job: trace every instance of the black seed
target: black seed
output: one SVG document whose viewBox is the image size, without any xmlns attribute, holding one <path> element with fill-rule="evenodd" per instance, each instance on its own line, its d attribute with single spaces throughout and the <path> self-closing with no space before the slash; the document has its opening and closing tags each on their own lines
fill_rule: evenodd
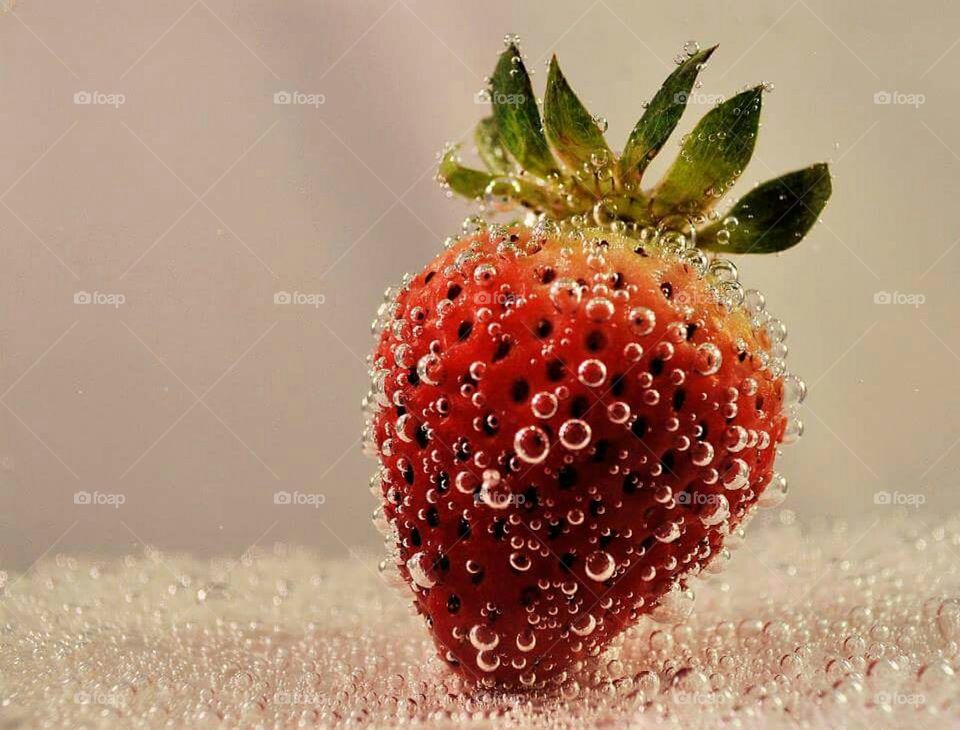
<svg viewBox="0 0 960 730">
<path fill-rule="evenodd" d="M 569 465 L 564 465 L 558 472 L 557 476 L 559 488 L 562 489 L 569 489 L 576 485 L 578 481 L 578 475 L 575 469 Z"/>
<path fill-rule="evenodd" d="M 436 507 L 430 507 L 427 511 L 426 516 L 426 520 L 429 526 L 433 527 L 437 527 L 440 521 L 439 518 L 439 514 Z"/>
<path fill-rule="evenodd" d="M 604 333 L 599 330 L 594 330 L 588 334 L 585 343 L 589 352 L 597 352 L 603 349 L 607 343 L 607 339 Z"/>
<path fill-rule="evenodd" d="M 441 553 L 438 557 L 434 564 L 435 569 L 441 572 L 448 572 L 450 568 L 450 562 L 449 558 L 445 555 Z"/>
<path fill-rule="evenodd" d="M 618 535 L 617 531 L 611 530 L 609 534 L 601 535 L 599 542 L 599 546 L 602 548 L 606 548 Z"/>
<path fill-rule="evenodd" d="M 645 553 L 647 551 L 654 545 L 655 539 L 653 535 L 650 535 L 641 542 L 641 546 Z"/>
<path fill-rule="evenodd" d="M 532 605 L 540 595 L 540 589 L 536 586 L 532 585 L 524 588 L 520 594 L 520 604 L 525 607 L 528 607 Z"/>
<path fill-rule="evenodd" d="M 689 323 L 686 327 L 686 337 L 687 341 L 691 341 L 694 335 L 698 328 L 698 325 L 694 323 Z"/>
<path fill-rule="evenodd" d="M 764 402 L 764 396 L 761 395 L 756 397 L 756 410 L 760 412 L 763 408 Z"/>
<path fill-rule="evenodd" d="M 589 507 L 589 511 L 592 517 L 596 518 L 602 514 L 603 502 L 600 500 L 591 500 Z"/>
<path fill-rule="evenodd" d="M 497 540 L 503 540 L 506 534 L 506 524 L 505 520 L 501 519 L 495 519 L 493 526 L 493 537 Z"/>
<path fill-rule="evenodd" d="M 709 430 L 708 426 L 706 422 L 702 422 L 699 424 L 701 432 L 698 438 L 701 440 L 706 440 L 709 434 Z"/>
<path fill-rule="evenodd" d="M 648 255 L 645 250 L 642 246 L 637 246 L 634 250 L 635 253 L 642 257 L 647 257 Z"/>
<path fill-rule="evenodd" d="M 661 358 L 654 358 L 650 364 L 650 373 L 655 376 L 659 376 L 663 372 L 664 364 L 664 360 Z"/>
<path fill-rule="evenodd" d="M 620 397 L 625 391 L 627 383 L 627 379 L 625 374 L 616 374 L 612 381 L 612 394 L 616 397 Z"/>
<path fill-rule="evenodd" d="M 448 290 L 447 297 L 449 300 L 453 300 L 457 298 L 461 294 L 462 290 L 462 286 L 458 284 L 453 284 Z"/>
<path fill-rule="evenodd" d="M 549 523 L 547 537 L 551 540 L 555 539 L 561 535 L 566 525 L 565 520 L 561 518 L 557 523 Z"/>
<path fill-rule="evenodd" d="M 538 322 L 536 329 L 536 336 L 541 339 L 544 339 L 552 333 L 553 329 L 553 324 L 549 320 L 543 319 Z"/>
<path fill-rule="evenodd" d="M 623 289 L 625 285 L 625 278 L 621 272 L 617 272 L 614 279 L 613 288 L 617 290 Z"/>
<path fill-rule="evenodd" d="M 648 430 L 648 425 L 647 420 L 643 417 L 638 417 L 631 426 L 632 433 L 639 438 L 643 439 Z"/>
<path fill-rule="evenodd" d="M 489 418 L 483 418 L 483 430 L 487 435 L 492 436 L 496 435 L 499 430 L 499 425 L 490 422 Z"/>
<path fill-rule="evenodd" d="M 420 381 L 419 375 L 417 371 L 416 367 L 411 367 L 408 372 L 408 381 L 410 385 L 415 386 L 419 385 Z"/>
<path fill-rule="evenodd" d="M 460 610 L 461 602 L 459 598 L 456 594 L 451 594 L 448 598 L 447 604 L 447 608 L 448 612 L 452 614 L 456 614 Z"/>
<path fill-rule="evenodd" d="M 685 402 L 686 397 L 686 393 L 684 389 L 679 388 L 674 392 L 672 400 L 672 404 L 674 411 L 679 412 L 682 408 Z"/>
<path fill-rule="evenodd" d="M 636 492 L 639 486 L 640 480 L 639 476 L 636 474 L 629 474 L 624 478 L 623 485 L 623 491 L 627 494 L 632 494 Z"/>
<path fill-rule="evenodd" d="M 513 401 L 519 403 L 524 401 L 528 398 L 530 391 L 529 383 L 526 380 L 520 379 L 514 382 L 511 389 L 511 396 Z"/>
<path fill-rule="evenodd" d="M 461 540 L 465 540 L 471 538 L 471 527 L 469 522 L 465 519 L 461 518 L 458 524 L 458 535 Z"/>
<path fill-rule="evenodd" d="M 415 433 L 415 438 L 418 445 L 422 448 L 426 448 L 429 441 L 425 424 L 421 424 L 417 429 Z"/>
<path fill-rule="evenodd" d="M 396 406 L 396 414 L 398 418 L 406 414 L 407 410 L 404 406 Z"/>
<path fill-rule="evenodd" d="M 467 340 L 472 332 L 473 327 L 473 323 L 470 321 L 464 321 L 459 326 L 457 335 L 460 342 Z"/>
<path fill-rule="evenodd" d="M 409 485 L 413 485 L 415 475 L 412 466 L 408 466 L 404 468 L 402 473 L 405 480 Z"/>
<path fill-rule="evenodd" d="M 744 362 L 746 360 L 747 354 L 746 352 L 740 352 L 738 355 L 738 359 L 740 362 Z"/>
<path fill-rule="evenodd" d="M 575 418 L 579 418 L 587 413 L 590 407 L 590 402 L 588 398 L 584 396 L 576 396 L 571 403 L 571 415 Z"/>
<path fill-rule="evenodd" d="M 671 300 L 673 291 L 672 285 L 668 282 L 663 282 L 660 287 L 666 299 Z"/>
<path fill-rule="evenodd" d="M 409 538 L 412 545 L 419 548 L 422 544 L 422 539 L 419 530 L 415 527 L 411 529 L 409 534 Z"/>
<path fill-rule="evenodd" d="M 548 284 L 552 282 L 556 278 L 556 273 L 554 269 L 547 267 L 549 268 L 544 269 L 540 277 L 541 283 Z"/>
<path fill-rule="evenodd" d="M 568 552 L 563 555 L 560 560 L 562 568 L 568 571 L 572 568 L 576 561 L 576 556 L 573 552 Z"/>
<path fill-rule="evenodd" d="M 469 442 L 460 439 L 455 445 L 455 457 L 457 461 L 465 461 L 471 456 L 471 448 Z"/>
<path fill-rule="evenodd" d="M 446 493 L 449 489 L 450 483 L 450 478 L 448 472 L 441 472 L 438 476 L 437 485 L 438 492 L 442 494 Z"/>
<path fill-rule="evenodd" d="M 605 440 L 600 440 L 596 442 L 595 452 L 592 458 L 593 462 L 597 463 L 601 463 L 606 460 L 609 450 L 609 442 Z"/>
<path fill-rule="evenodd" d="M 478 573 L 474 574 L 471 578 L 471 582 L 476 585 L 481 583 L 484 579 L 486 573 L 481 569 Z"/>
<path fill-rule="evenodd" d="M 493 355 L 492 360 L 494 363 L 504 359 L 509 353 L 512 347 L 512 340 L 507 337 L 501 338 Z"/>
<path fill-rule="evenodd" d="M 660 461 L 662 466 L 668 473 L 673 474 L 676 458 L 676 454 L 672 449 L 663 454 Z"/>
<path fill-rule="evenodd" d="M 426 284 L 430 282 L 434 277 L 436 273 L 435 271 L 430 271 L 425 275 L 424 279 L 424 283 Z"/>
<path fill-rule="evenodd" d="M 536 486 L 530 486 L 525 491 L 523 495 L 524 499 L 523 505 L 528 509 L 536 508 L 539 504 L 539 493 Z"/>
<path fill-rule="evenodd" d="M 564 378 L 566 367 L 564 362 L 558 359 L 554 359 L 547 363 L 547 375 L 549 380 L 556 382 Z"/>
</svg>

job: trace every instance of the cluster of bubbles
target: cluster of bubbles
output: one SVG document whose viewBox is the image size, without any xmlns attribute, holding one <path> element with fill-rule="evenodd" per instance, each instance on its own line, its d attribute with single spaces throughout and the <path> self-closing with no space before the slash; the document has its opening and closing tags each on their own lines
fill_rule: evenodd
<svg viewBox="0 0 960 730">
<path fill-rule="evenodd" d="M 337 563 L 281 545 L 230 561 L 208 561 L 152 551 L 106 562 L 61 555 L 8 582 L 0 606 L 1 715 L 10 727 L 388 727 L 423 723 L 504 727 L 684 727 L 859 727 L 952 726 L 960 722 L 960 580 L 955 553 L 960 547 L 960 520 L 950 520 L 931 529 L 893 518 L 871 530 L 841 526 L 759 529 L 751 537 L 759 552 L 777 560 L 736 562 L 725 579 L 713 578 L 699 587 L 698 612 L 668 624 L 642 623 L 621 638 L 608 654 L 551 686 L 521 694 L 488 691 L 451 674 L 434 653 L 418 619 L 379 578 L 373 565 L 347 556 Z M 467 640 L 488 648 L 503 640 L 478 627 Z M 588 632 L 591 621 L 585 618 L 574 630 Z"/>
</svg>

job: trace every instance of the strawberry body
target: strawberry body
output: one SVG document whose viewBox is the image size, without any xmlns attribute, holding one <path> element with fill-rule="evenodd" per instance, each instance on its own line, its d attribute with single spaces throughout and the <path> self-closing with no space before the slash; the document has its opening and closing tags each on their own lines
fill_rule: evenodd
<svg viewBox="0 0 960 730">
<path fill-rule="evenodd" d="M 784 436 L 784 380 L 768 369 L 770 340 L 743 309 L 722 304 L 722 282 L 705 270 L 706 260 L 609 232 L 589 230 L 572 235 L 517 226 L 482 230 L 456 242 L 403 288 L 381 315 L 382 330 L 374 356 L 372 437 L 382 466 L 377 480 L 396 567 L 409 586 L 445 661 L 467 677 L 509 686 L 540 685 L 597 656 L 613 637 L 721 555 L 724 538 L 744 519 L 773 479 L 776 447 Z"/>
</svg>

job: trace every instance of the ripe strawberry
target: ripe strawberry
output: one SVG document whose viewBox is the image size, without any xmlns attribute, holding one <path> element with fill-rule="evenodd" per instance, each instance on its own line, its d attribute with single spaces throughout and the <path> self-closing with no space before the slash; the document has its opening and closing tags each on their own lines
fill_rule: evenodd
<svg viewBox="0 0 960 730">
<path fill-rule="evenodd" d="M 382 464 L 373 485 L 384 501 L 378 520 L 388 539 L 391 567 L 408 583 L 445 661 L 464 675 L 490 685 L 529 686 L 562 679 L 601 652 L 611 639 L 646 612 L 682 613 L 687 580 L 727 559 L 724 541 L 761 503 L 776 504 L 785 496 L 786 481 L 773 471 L 777 445 L 798 435 L 799 423 L 790 410 L 803 396 L 803 382 L 785 371 L 784 326 L 766 312 L 761 294 L 741 289 L 734 265 L 705 253 L 778 251 L 795 244 L 813 224 L 831 191 L 826 165 L 816 165 L 768 182 L 747 195 L 723 218 L 709 212 L 749 160 L 758 126 L 762 89 L 750 89 L 713 108 L 683 142 L 680 157 L 653 191 L 640 188 L 641 174 L 676 125 L 698 72 L 714 49 L 690 52 L 650 103 L 619 158 L 610 153 L 598 125 L 572 93 L 553 59 L 545 97 L 543 125 L 519 51 L 510 42 L 491 81 L 494 116 L 480 123 L 476 142 L 490 172 L 463 168 L 451 148 L 443 158 L 439 175 L 452 191 L 482 200 L 487 212 L 505 212 L 518 203 L 529 209 L 525 221 L 500 225 L 469 218 L 466 232 L 387 300 L 379 315 L 379 342 L 373 356 L 369 439 Z"/>
</svg>

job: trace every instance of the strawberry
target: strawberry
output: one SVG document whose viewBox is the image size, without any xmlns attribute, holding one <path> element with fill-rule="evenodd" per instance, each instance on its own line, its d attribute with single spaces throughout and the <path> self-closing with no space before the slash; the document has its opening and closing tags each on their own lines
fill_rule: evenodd
<svg viewBox="0 0 960 730">
<path fill-rule="evenodd" d="M 478 200 L 489 217 L 523 206 L 525 218 L 497 223 L 473 217 L 438 257 L 389 296 L 378 317 L 379 340 L 372 357 L 368 441 L 381 463 L 372 488 L 383 500 L 376 519 L 386 535 L 391 557 L 384 563 L 407 583 L 444 660 L 458 673 L 492 687 L 544 686 L 582 668 L 643 613 L 678 619 L 687 609 L 690 579 L 728 559 L 725 538 L 742 527 L 758 506 L 779 504 L 787 482 L 773 470 L 778 446 L 800 434 L 794 408 L 804 394 L 803 382 L 785 370 L 784 326 L 767 312 L 761 293 L 742 289 L 734 266 L 713 254 L 780 251 L 795 244 L 811 228 L 831 191 L 826 165 L 812 166 L 758 186 L 722 217 L 712 211 L 751 157 L 759 121 L 762 86 L 742 92 L 712 109 L 682 142 L 680 157 L 652 190 L 643 190 L 640 178 L 677 123 L 699 71 L 715 49 L 691 49 L 647 107 L 619 157 L 609 151 L 599 122 L 586 111 L 552 59 L 541 117 L 520 52 L 510 39 L 490 83 L 494 115 L 480 123 L 475 140 L 488 171 L 463 167 L 453 147 L 443 154 L 439 176 L 450 191 Z"/>
</svg>

